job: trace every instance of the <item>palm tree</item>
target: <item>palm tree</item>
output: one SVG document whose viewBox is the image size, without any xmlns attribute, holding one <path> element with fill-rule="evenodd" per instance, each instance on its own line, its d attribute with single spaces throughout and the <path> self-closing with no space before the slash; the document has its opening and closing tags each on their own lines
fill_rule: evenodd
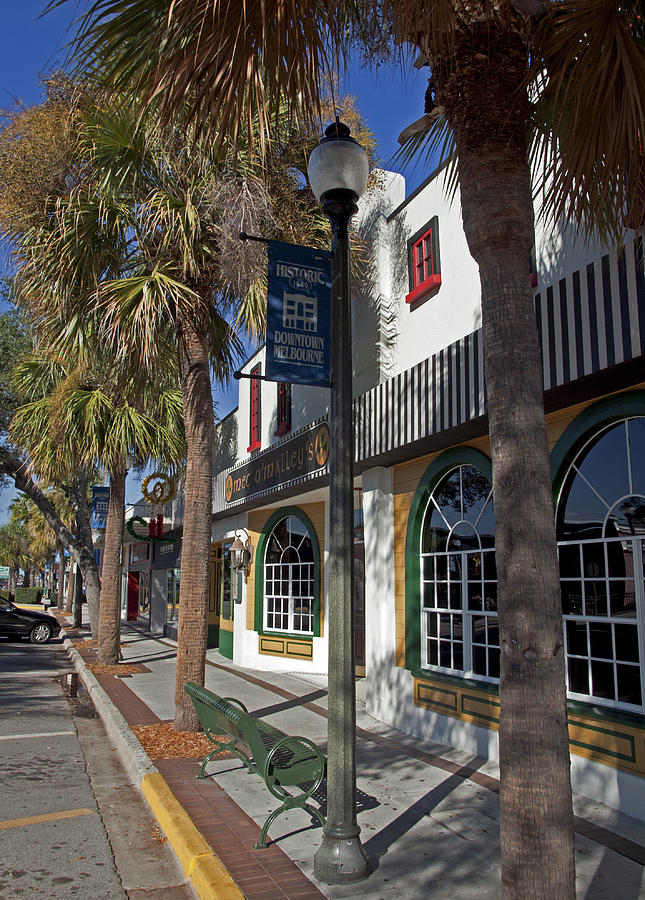
<svg viewBox="0 0 645 900">
<path fill-rule="evenodd" d="M 146 383 L 142 388 L 130 379 L 118 383 L 84 384 L 71 391 L 61 403 L 60 414 L 66 430 L 77 436 L 81 462 L 87 464 L 97 463 L 109 476 L 110 491 L 104 543 L 98 629 L 98 659 L 101 664 L 114 666 L 118 662 L 120 635 L 121 565 L 125 506 L 126 473 L 132 465 L 144 466 L 151 462 L 173 469 L 183 460 L 185 454 L 180 392 L 167 374 L 164 383 L 158 378 Z"/>
<path fill-rule="evenodd" d="M 382 47 L 388 36 L 421 52 L 431 69 L 425 123 L 433 136 L 449 128 L 456 153 L 464 229 L 481 278 L 484 349 L 497 528 L 500 640 L 502 649 L 500 747 L 503 893 L 510 897 L 573 897 L 575 891 L 566 703 L 556 543 L 542 392 L 541 363 L 528 268 L 533 239 L 532 161 L 542 169 L 544 210 L 551 216 L 563 215 L 585 228 L 642 224 L 644 196 L 643 154 L 645 71 L 640 29 L 630 28 L 641 5 L 621 7 L 609 0 L 583 0 L 579 3 L 544 0 L 481 0 L 466 5 L 449 0 L 327 4 L 282 0 L 251 5 L 244 0 L 188 2 L 162 0 L 96 0 L 81 28 L 81 47 L 87 58 L 101 60 L 108 83 L 119 89 L 132 88 L 157 104 L 166 119 L 188 103 L 194 127 L 216 139 L 223 122 L 231 135 L 251 115 L 270 131 L 272 102 L 283 89 L 297 105 L 316 110 L 324 66 L 345 48 L 347 20 L 357 15 L 361 28 Z"/>
<path fill-rule="evenodd" d="M 183 132 L 163 133 L 150 122 L 139 123 L 133 111 L 113 106 L 96 110 L 83 144 L 88 167 L 93 173 L 93 182 L 74 193 L 67 204 L 58 204 L 55 224 L 50 220 L 23 247 L 24 282 L 33 310 L 40 319 L 52 299 L 62 320 L 96 319 L 98 305 L 105 347 L 126 371 L 136 372 L 133 356 L 147 372 L 173 352 L 181 383 L 187 452 L 182 563 L 184 571 L 179 626 L 175 725 L 179 730 L 198 729 L 198 722 L 182 688 L 187 680 L 203 682 L 207 631 L 213 437 L 214 423 L 210 370 L 219 378 L 230 372 L 241 346 L 229 322 L 236 294 L 221 273 L 225 215 L 230 227 L 255 229 L 257 219 L 268 206 L 258 181 L 238 176 L 206 146 L 186 147 Z M 117 271 L 96 259 L 95 247 L 113 242 L 127 248 Z M 232 202 L 243 218 L 234 224 L 230 213 Z"/>
<path fill-rule="evenodd" d="M 45 563 L 51 556 L 55 546 L 55 537 L 35 503 L 29 498 L 25 496 L 18 497 L 10 505 L 10 521 L 14 521 L 24 528 L 27 542 L 28 562 L 25 571 L 25 586 L 27 586 L 30 573 L 43 569 Z"/>
<path fill-rule="evenodd" d="M 27 532 L 24 524 L 16 520 L 11 520 L 6 524 L 0 527 L 0 558 L 4 565 L 8 565 L 10 569 L 9 586 L 9 591 L 15 591 L 16 582 L 20 569 L 26 567 L 30 561 Z"/>
<path fill-rule="evenodd" d="M 100 583 L 93 545 L 90 518 L 89 486 L 96 482 L 98 474 L 94 467 L 82 465 L 78 447 L 61 425 L 59 413 L 59 399 L 68 374 L 64 366 L 35 352 L 22 359 L 14 368 L 12 375 L 16 390 L 23 402 L 15 411 L 9 429 L 13 449 L 0 448 L 0 469 L 14 479 L 15 487 L 35 502 L 59 541 L 70 554 L 83 575 L 93 638 L 98 637 L 98 622 Z M 63 494 L 72 511 L 71 518 L 66 517 L 56 500 L 56 491 Z"/>
<path fill-rule="evenodd" d="M 74 365 L 77 355 L 68 364 L 61 355 L 57 359 L 35 353 L 25 358 L 14 370 L 14 383 L 32 398 L 15 413 L 11 431 L 28 447 L 32 468 L 47 480 L 59 479 L 71 469 L 108 474 L 110 479 L 110 497 L 106 527 L 97 629 L 99 661 L 110 666 L 118 661 L 120 627 L 120 561 L 124 523 L 126 474 L 132 464 L 143 466 L 152 461 L 171 467 L 181 462 L 184 454 L 180 391 L 173 385 L 172 366 L 164 376 L 143 380 L 113 366 L 90 335 L 82 338 L 94 363 L 93 369 Z"/>
</svg>

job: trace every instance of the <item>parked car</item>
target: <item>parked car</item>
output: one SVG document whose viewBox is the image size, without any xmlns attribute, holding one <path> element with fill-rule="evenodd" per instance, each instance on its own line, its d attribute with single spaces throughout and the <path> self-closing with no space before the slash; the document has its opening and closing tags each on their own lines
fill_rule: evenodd
<svg viewBox="0 0 645 900">
<path fill-rule="evenodd" d="M 40 612 L 20 608 L 10 601 L 5 594 L 0 594 L 0 636 L 11 637 L 28 637 L 32 643 L 45 643 L 60 633 L 60 626 L 57 620 L 51 616 Z"/>
</svg>

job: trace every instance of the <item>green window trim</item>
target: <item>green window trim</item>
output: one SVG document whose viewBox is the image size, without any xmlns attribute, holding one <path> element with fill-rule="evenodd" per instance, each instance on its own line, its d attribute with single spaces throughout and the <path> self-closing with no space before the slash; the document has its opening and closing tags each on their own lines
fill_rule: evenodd
<svg viewBox="0 0 645 900">
<path fill-rule="evenodd" d="M 300 508 L 293 506 L 286 506 L 275 511 L 266 522 L 258 540 L 256 553 L 255 574 L 255 597 L 254 624 L 255 630 L 258 634 L 267 636 L 296 638 L 300 640 L 312 640 L 312 637 L 320 637 L 321 604 L 320 549 L 317 535 L 313 524 L 309 518 Z M 281 520 L 293 516 L 299 519 L 306 528 L 311 538 L 314 555 L 314 595 L 313 618 L 313 635 L 301 634 L 297 632 L 265 631 L 264 626 L 264 591 L 265 579 L 264 575 L 266 550 L 269 538 L 275 527 Z"/>
<path fill-rule="evenodd" d="M 592 404 L 580 413 L 566 428 L 556 443 L 551 453 L 551 474 L 552 478 L 554 506 L 556 510 L 566 477 L 572 464 L 580 452 L 591 438 L 605 427 L 626 418 L 645 416 L 645 391 L 637 390 L 602 399 Z"/>
<path fill-rule="evenodd" d="M 406 533 L 405 558 L 405 668 L 415 672 L 423 673 L 427 676 L 430 672 L 421 669 L 421 589 L 420 551 L 421 531 L 425 513 L 430 496 L 436 485 L 445 474 L 460 465 L 469 465 L 476 468 L 492 483 L 492 464 L 487 456 L 474 448 L 466 447 L 455 447 L 444 452 L 429 464 L 422 477 L 413 498 L 408 518 Z"/>
</svg>

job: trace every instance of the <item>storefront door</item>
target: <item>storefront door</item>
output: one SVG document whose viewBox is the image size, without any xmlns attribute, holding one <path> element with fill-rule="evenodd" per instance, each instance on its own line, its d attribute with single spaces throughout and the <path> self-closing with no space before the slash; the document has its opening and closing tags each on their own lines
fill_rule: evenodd
<svg viewBox="0 0 645 900">
<path fill-rule="evenodd" d="M 128 572 L 128 579 L 127 602 L 127 621 L 136 621 L 138 617 L 139 603 L 139 572 Z"/>
<path fill-rule="evenodd" d="M 233 635 L 234 585 L 233 580 L 235 576 L 233 572 L 230 551 L 232 541 L 228 540 L 219 546 L 217 559 L 219 564 L 220 591 L 219 589 L 220 605 L 219 644 L 220 653 L 229 659 L 233 659 Z"/>
<path fill-rule="evenodd" d="M 212 544 L 210 554 L 210 581 L 207 648 L 219 647 L 220 643 L 221 594 L 222 570 L 222 545 Z"/>
</svg>

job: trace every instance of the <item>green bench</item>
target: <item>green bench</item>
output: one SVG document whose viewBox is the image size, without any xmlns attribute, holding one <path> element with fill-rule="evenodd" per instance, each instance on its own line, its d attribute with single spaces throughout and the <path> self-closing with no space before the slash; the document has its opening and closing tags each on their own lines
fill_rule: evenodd
<svg viewBox="0 0 645 900">
<path fill-rule="evenodd" d="M 197 779 L 207 778 L 205 768 L 212 757 L 223 751 L 229 751 L 242 761 L 249 772 L 259 774 L 270 791 L 282 804 L 268 816 L 262 828 L 259 842 L 254 845 L 255 849 L 265 849 L 268 830 L 272 822 L 282 813 L 295 808 L 303 808 L 324 826 L 326 821 L 321 812 L 308 802 L 320 785 L 325 775 L 325 760 L 318 747 L 308 738 L 288 735 L 266 722 L 249 714 L 245 706 L 235 698 L 223 698 L 189 681 L 184 688 L 190 696 L 205 733 L 214 746 L 201 765 Z M 293 794 L 286 789 L 298 787 L 301 793 Z"/>
</svg>

